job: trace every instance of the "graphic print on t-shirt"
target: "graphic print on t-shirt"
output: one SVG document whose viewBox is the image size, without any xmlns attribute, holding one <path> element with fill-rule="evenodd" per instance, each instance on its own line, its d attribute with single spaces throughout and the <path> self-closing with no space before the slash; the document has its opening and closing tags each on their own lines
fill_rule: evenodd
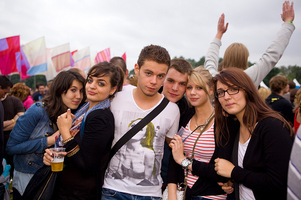
<svg viewBox="0 0 301 200">
<path fill-rule="evenodd" d="M 130 179 L 137 185 L 146 186 L 150 186 L 159 185 L 159 179 L 158 181 L 160 162 L 162 158 L 162 153 L 156 153 L 155 149 L 160 149 L 162 144 L 158 141 L 164 141 L 164 136 L 158 139 L 158 134 L 155 134 L 160 130 L 160 126 L 155 127 L 153 123 L 151 122 L 144 127 L 132 138 L 118 151 L 114 157 L 115 158 L 110 164 L 110 170 L 105 176 L 115 179 Z M 138 118 L 131 121 L 128 127 L 131 128 L 137 124 L 142 118 Z"/>
</svg>

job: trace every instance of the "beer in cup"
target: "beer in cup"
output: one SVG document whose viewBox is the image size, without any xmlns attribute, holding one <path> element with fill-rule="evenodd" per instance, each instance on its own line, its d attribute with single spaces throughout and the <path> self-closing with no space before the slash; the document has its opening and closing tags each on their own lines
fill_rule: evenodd
<svg viewBox="0 0 301 200">
<path fill-rule="evenodd" d="M 64 159 L 64 155 L 65 156 L 63 152 L 65 152 L 65 148 L 59 147 L 55 147 L 57 148 L 50 148 L 51 152 L 52 150 L 53 156 L 53 160 L 51 162 L 51 170 L 54 172 L 58 172 L 63 170 Z"/>
</svg>

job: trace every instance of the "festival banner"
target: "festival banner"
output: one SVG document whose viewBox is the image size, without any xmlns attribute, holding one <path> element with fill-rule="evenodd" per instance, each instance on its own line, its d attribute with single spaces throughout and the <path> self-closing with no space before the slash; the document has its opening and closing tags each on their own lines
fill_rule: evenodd
<svg viewBox="0 0 301 200">
<path fill-rule="evenodd" d="M 7 75 L 14 72 L 18 72 L 17 67 L 17 56 L 19 56 L 20 52 L 20 37 L 18 36 L 13 36 L 11 37 L 0 39 L 0 68 L 1 74 L 6 75 Z"/>
<path fill-rule="evenodd" d="M 47 56 L 45 39 L 46 38 L 42 37 L 40 38 L 39 38 L 29 42 L 22 46 L 22 49 L 25 55 L 30 66 L 30 67 L 27 71 L 27 75 L 34 75 L 39 74 L 43 72 L 47 71 Z"/>
<path fill-rule="evenodd" d="M 89 46 L 88 48 L 87 46 L 86 48 L 79 50 L 73 53 L 74 67 L 81 68 L 79 69 L 85 70 L 91 67 L 90 50 Z"/>
<path fill-rule="evenodd" d="M 97 54 L 95 58 L 95 64 L 99 64 L 98 63 L 106 61 L 109 62 L 111 58 L 110 49 L 111 48 L 106 48 L 108 49 L 105 49 L 102 51 L 98 53 Z"/>
<path fill-rule="evenodd" d="M 122 56 L 122 57 L 126 63 L 126 54 L 125 52 Z"/>
<path fill-rule="evenodd" d="M 54 66 L 57 72 L 61 71 L 63 69 L 71 66 L 70 51 L 70 44 L 68 43 L 61 45 L 54 48 L 52 48 L 52 56 L 51 58 Z"/>
<path fill-rule="evenodd" d="M 20 76 L 21 79 L 25 79 L 31 76 L 27 75 L 27 71 L 30 69 L 30 65 L 24 52 L 22 48 L 24 46 L 21 46 L 20 51 L 20 53 L 16 54 L 17 64 L 17 68 L 19 72 Z"/>
<path fill-rule="evenodd" d="M 47 51 L 47 71 L 42 73 L 44 75 L 45 75 L 47 81 L 54 79 L 55 77 L 58 73 L 57 73 L 55 68 L 52 62 L 52 50 L 51 48 L 47 48 L 46 53 Z"/>
</svg>

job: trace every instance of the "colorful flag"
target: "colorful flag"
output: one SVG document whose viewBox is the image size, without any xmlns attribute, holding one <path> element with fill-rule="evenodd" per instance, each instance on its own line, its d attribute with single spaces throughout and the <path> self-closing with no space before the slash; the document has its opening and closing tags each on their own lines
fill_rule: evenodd
<svg viewBox="0 0 301 200">
<path fill-rule="evenodd" d="M 17 67 L 17 56 L 21 55 L 20 54 L 20 37 L 18 36 L 15 36 L 11 37 L 0 39 L 0 70 L 3 75 L 7 75 L 14 72 L 18 72 Z"/>
<path fill-rule="evenodd" d="M 47 71 L 47 56 L 45 38 L 43 37 L 36 39 L 27 43 L 28 44 L 23 45 L 22 48 L 30 66 L 30 67 L 27 71 L 27 75 L 33 75 L 41 73 Z"/>
<path fill-rule="evenodd" d="M 68 43 L 61 45 L 54 48 L 52 48 L 52 56 L 51 58 L 54 66 L 57 72 L 58 72 L 67 67 L 69 67 L 71 66 L 70 51 L 70 44 Z"/>
<path fill-rule="evenodd" d="M 74 67 L 75 67 L 79 68 L 83 70 L 87 69 L 91 67 L 90 50 L 89 46 L 88 48 L 87 46 L 86 48 L 79 50 L 78 51 L 73 53 Z"/>
<path fill-rule="evenodd" d="M 99 64 L 98 63 L 106 61 L 109 62 L 111 58 L 110 49 L 111 48 L 108 48 L 98 53 L 97 54 L 95 58 L 95 64 Z"/>
<path fill-rule="evenodd" d="M 22 47 L 24 46 L 21 46 L 20 50 L 21 50 L 17 57 L 17 68 L 19 72 L 20 76 L 21 79 L 25 79 L 29 77 L 31 76 L 27 75 L 27 71 L 30 69 L 30 65 L 24 52 Z"/>
<path fill-rule="evenodd" d="M 122 57 L 126 63 L 126 54 L 125 52 L 122 56 Z"/>
<path fill-rule="evenodd" d="M 73 56 L 76 51 L 77 53 L 77 50 L 73 51 L 70 53 L 71 64 L 71 67 L 74 67 L 74 61 Z"/>
<path fill-rule="evenodd" d="M 46 80 L 48 81 L 54 79 L 57 74 L 58 74 L 55 69 L 52 62 L 52 50 L 51 48 L 47 48 L 46 53 L 47 51 L 47 70 L 48 71 L 41 73 L 46 76 Z"/>
</svg>

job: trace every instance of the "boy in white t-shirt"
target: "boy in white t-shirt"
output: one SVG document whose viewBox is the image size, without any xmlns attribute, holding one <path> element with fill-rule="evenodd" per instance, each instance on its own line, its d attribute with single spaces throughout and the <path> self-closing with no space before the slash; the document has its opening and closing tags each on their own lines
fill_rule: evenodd
<svg viewBox="0 0 301 200">
<path fill-rule="evenodd" d="M 169 102 L 165 109 L 124 145 L 119 150 L 113 157 L 110 162 L 106 171 L 102 194 L 102 200 L 125 199 L 161 199 L 161 193 L 162 179 L 160 175 L 161 164 L 163 155 L 165 138 L 169 142 L 177 131 L 178 127 L 180 113 L 178 107 L 175 103 Z M 113 145 L 133 126 L 135 125 L 156 107 L 163 100 L 164 96 L 158 93 L 158 91 L 162 85 L 170 64 L 170 57 L 166 49 L 155 45 L 145 46 L 140 53 L 137 64 L 135 66 L 135 73 L 138 78 L 136 89 L 119 92 L 113 100 L 111 105 L 111 109 L 115 119 L 115 135 Z"/>
</svg>

